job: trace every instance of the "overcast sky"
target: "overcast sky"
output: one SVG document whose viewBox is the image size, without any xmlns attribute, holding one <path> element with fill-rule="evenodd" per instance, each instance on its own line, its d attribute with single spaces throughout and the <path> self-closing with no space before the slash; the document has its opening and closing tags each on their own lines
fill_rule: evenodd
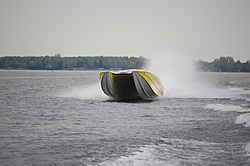
<svg viewBox="0 0 250 166">
<path fill-rule="evenodd" d="M 0 0 L 0 56 L 13 55 L 54 55 L 59 52 L 64 56 L 92 55 L 119 56 L 152 56 L 158 53 L 165 55 L 171 54 L 180 56 L 184 56 L 198 60 L 211 61 L 222 56 L 232 56 L 236 60 L 240 60 L 244 62 L 250 59 L 250 0 Z"/>
</svg>

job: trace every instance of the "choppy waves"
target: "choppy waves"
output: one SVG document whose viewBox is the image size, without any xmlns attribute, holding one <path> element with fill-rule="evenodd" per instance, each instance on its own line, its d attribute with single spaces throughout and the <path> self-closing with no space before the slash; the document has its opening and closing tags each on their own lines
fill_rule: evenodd
<svg viewBox="0 0 250 166">
<path fill-rule="evenodd" d="M 250 108 L 245 108 L 241 106 L 232 105 L 220 104 L 209 104 L 203 107 L 204 108 L 209 110 L 220 111 L 233 111 L 237 112 L 242 113 L 242 114 L 236 117 L 235 124 L 241 124 L 245 127 L 250 127 Z M 247 150 L 248 155 L 250 155 L 250 143 L 248 143 L 245 148 L 246 152 Z"/>
<path fill-rule="evenodd" d="M 250 165 L 250 102 L 245 98 L 249 98 L 249 75 L 218 73 L 202 73 L 203 77 L 217 86 L 207 86 L 199 83 L 199 79 L 190 79 L 189 75 L 181 75 L 182 69 L 179 74 L 169 77 L 164 77 L 166 90 L 171 89 L 166 98 L 150 102 L 130 103 L 114 102 L 109 100 L 100 88 L 99 73 L 95 72 L 42 72 L 12 71 L 13 77 L 1 77 L 0 81 L 1 117 L 0 160 L 2 165 L 88 165 L 113 166 L 166 165 Z M 10 72 L 3 71 L 3 76 Z"/>
<path fill-rule="evenodd" d="M 236 119 L 235 123 L 238 124 L 242 124 L 246 127 L 250 127 L 250 110 L 249 108 L 245 108 L 240 106 L 231 105 L 221 104 L 209 104 L 203 107 L 206 109 L 217 111 L 233 111 L 241 113 L 244 113 L 240 115 L 236 118 Z"/>
<path fill-rule="evenodd" d="M 228 158 L 232 157 L 231 151 L 228 151 L 228 144 L 215 143 L 203 141 L 191 140 L 175 139 L 161 138 L 156 145 L 146 145 L 138 149 L 138 150 L 127 156 L 122 156 L 119 158 L 105 161 L 99 164 L 99 166 L 145 166 L 143 165 L 152 166 L 169 166 L 192 165 L 198 165 L 201 163 L 206 163 L 209 159 L 209 165 L 221 165 L 226 164 L 225 161 L 221 160 L 222 155 L 228 154 Z M 236 148 L 244 145 L 242 144 L 237 143 L 229 145 Z M 233 157 L 240 156 L 246 152 L 242 151 Z M 245 148 L 249 149 L 250 145 Z M 235 162 L 236 166 L 239 163 Z"/>
</svg>

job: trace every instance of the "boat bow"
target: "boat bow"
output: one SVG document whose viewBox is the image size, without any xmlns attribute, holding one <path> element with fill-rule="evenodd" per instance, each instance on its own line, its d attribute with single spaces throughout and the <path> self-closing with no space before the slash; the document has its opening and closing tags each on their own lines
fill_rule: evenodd
<svg viewBox="0 0 250 166">
<path fill-rule="evenodd" d="M 122 71 L 108 72 L 104 72 L 100 73 L 101 85 L 102 89 L 106 95 L 107 95 L 117 100 L 133 100 L 148 99 L 157 97 L 163 95 L 164 88 L 159 78 L 151 73 L 143 70 L 124 70 Z"/>
</svg>

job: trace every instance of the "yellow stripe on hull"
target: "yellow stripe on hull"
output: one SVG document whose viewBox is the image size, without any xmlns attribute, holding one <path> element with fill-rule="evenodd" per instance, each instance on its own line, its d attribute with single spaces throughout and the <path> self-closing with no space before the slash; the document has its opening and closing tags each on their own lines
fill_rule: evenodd
<svg viewBox="0 0 250 166">
<path fill-rule="evenodd" d="M 138 71 L 138 72 L 148 83 L 154 92 L 155 93 L 159 96 L 162 96 L 164 93 L 164 88 L 160 79 L 156 76 L 150 73 L 151 72 Z"/>
</svg>

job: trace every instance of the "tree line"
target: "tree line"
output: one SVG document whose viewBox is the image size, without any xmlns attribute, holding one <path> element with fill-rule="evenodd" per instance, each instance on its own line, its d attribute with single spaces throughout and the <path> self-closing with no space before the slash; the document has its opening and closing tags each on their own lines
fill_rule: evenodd
<svg viewBox="0 0 250 166">
<path fill-rule="evenodd" d="M 53 56 L 42 56 L 38 57 L 34 56 L 26 56 L 22 57 L 18 56 L 12 56 L 0 57 L 0 69 L 20 69 L 43 70 L 49 70 L 47 69 L 56 70 L 101 70 L 118 69 L 116 68 L 123 69 L 137 69 L 137 68 L 141 69 L 145 68 L 148 62 L 148 59 L 141 57 L 131 57 L 125 56 L 121 57 L 91 56 L 66 57 L 61 57 L 61 54 L 58 53 Z M 211 62 L 200 61 L 196 62 L 196 67 L 198 71 L 203 71 L 208 72 L 206 71 L 217 72 L 250 72 L 250 62 L 248 59 L 245 63 L 241 63 L 238 59 L 236 63 L 232 57 L 228 56 L 229 57 L 221 57 Z M 172 62 L 177 64 L 178 68 L 178 62 Z"/>
<path fill-rule="evenodd" d="M 248 60 L 244 63 L 242 63 L 238 60 L 235 62 L 233 58 L 233 57 L 228 56 L 226 57 L 221 57 L 218 59 L 216 59 L 212 62 L 198 61 L 196 64 L 197 69 L 200 71 L 204 71 L 209 72 L 207 71 L 216 72 L 250 72 L 250 61 Z"/>
<path fill-rule="evenodd" d="M 35 56 L 26 56 L 22 57 L 18 56 L 11 56 L 1 57 L 0 60 L 0 69 L 21 69 L 42 70 L 46 70 L 50 69 L 55 70 L 96 70 L 111 69 L 109 68 L 117 69 L 115 68 L 123 69 L 127 69 L 138 68 L 142 69 L 145 65 L 146 63 L 146 59 L 142 57 L 130 57 L 126 56 L 120 57 L 116 57 L 94 56 L 89 56 L 67 57 L 61 57 L 61 54 L 58 53 L 53 56 L 47 56 L 49 55 L 37 57 Z"/>
</svg>

